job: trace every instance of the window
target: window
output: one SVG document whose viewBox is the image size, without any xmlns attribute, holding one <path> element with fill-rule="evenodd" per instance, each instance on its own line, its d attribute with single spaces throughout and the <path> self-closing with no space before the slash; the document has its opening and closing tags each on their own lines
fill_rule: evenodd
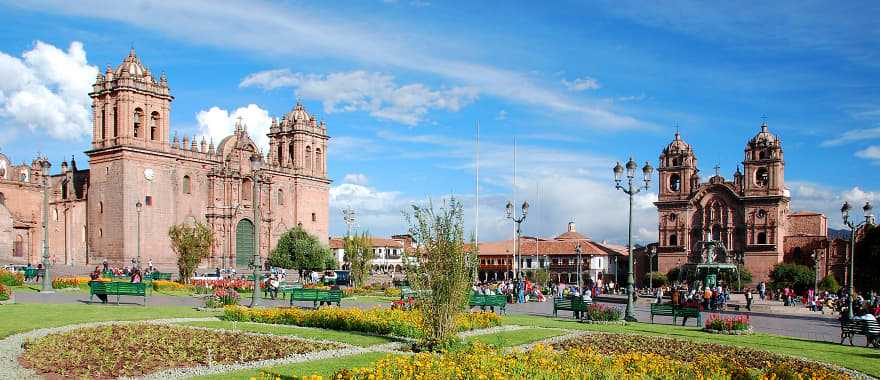
<svg viewBox="0 0 880 380">
<path fill-rule="evenodd" d="M 5 205 L 5 196 L 1 191 L 0 194 L 0 205 Z"/>
<path fill-rule="evenodd" d="M 134 112 L 133 119 L 133 133 L 135 138 L 139 138 L 141 130 L 143 121 L 143 112 L 140 108 L 136 108 Z"/>
<path fill-rule="evenodd" d="M 118 116 L 117 107 L 113 106 L 113 138 L 118 137 Z"/>
<path fill-rule="evenodd" d="M 681 166 L 682 164 L 682 158 L 680 157 L 676 157 L 672 159 L 672 165 L 675 166 Z"/>
<path fill-rule="evenodd" d="M 100 135 L 102 140 L 106 138 L 106 110 L 102 108 L 101 113 L 101 118 L 100 122 L 101 126 L 101 135 Z"/>
<path fill-rule="evenodd" d="M 305 161 L 306 165 L 304 169 L 311 170 L 312 166 L 312 155 L 311 153 L 312 151 L 310 146 L 306 146 L 305 151 Z"/>
<path fill-rule="evenodd" d="M 317 220 L 317 218 L 316 213 L 312 213 L 311 216 L 311 218 L 312 222 L 316 222 Z"/>
<path fill-rule="evenodd" d="M 62 195 L 62 199 L 67 199 L 68 197 L 68 182 L 66 181 L 64 182 L 63 182 L 61 187 Z"/>
<path fill-rule="evenodd" d="M 13 250 L 13 256 L 16 257 L 23 257 L 24 255 L 24 249 L 23 240 L 21 235 L 17 235 L 15 238 Z"/>
<path fill-rule="evenodd" d="M 242 203 L 250 202 L 252 198 L 252 191 L 253 183 L 250 178 L 246 178 L 242 181 L 241 194 Z"/>
<path fill-rule="evenodd" d="M 98 230 L 98 236 L 101 237 L 103 236 L 103 231 L 100 227 Z"/>
<path fill-rule="evenodd" d="M 183 178 L 182 185 L 182 190 L 184 194 L 191 194 L 191 178 L 187 175 L 186 174 Z"/>
<path fill-rule="evenodd" d="M 765 232 L 759 232 L 757 235 L 757 244 L 767 244 L 767 236 Z"/>
<path fill-rule="evenodd" d="M 770 158 L 770 154 L 768 150 L 766 149 L 764 149 L 759 152 L 759 159 L 764 160 L 764 159 L 768 159 Z"/>
<path fill-rule="evenodd" d="M 715 241 L 720 241 L 721 239 L 721 226 L 716 224 L 712 228 L 712 239 Z"/>
<path fill-rule="evenodd" d="M 145 195 L 145 200 L 144 204 L 147 206 L 151 206 L 152 204 L 152 196 L 148 195 L 146 197 Z"/>
<path fill-rule="evenodd" d="M 289 160 L 288 165 L 292 165 L 296 162 L 295 159 L 295 147 L 294 142 L 290 142 L 288 146 L 288 150 Z"/>
<path fill-rule="evenodd" d="M 759 209 L 756 214 L 759 219 L 764 219 L 766 216 L 766 211 L 763 209 Z"/>
<path fill-rule="evenodd" d="M 277 201 L 278 205 L 284 205 L 284 193 L 282 189 L 279 189 L 277 193 Z"/>
<path fill-rule="evenodd" d="M 150 122 L 150 139 L 154 141 L 159 139 L 158 133 L 159 119 L 159 113 L 155 111 L 151 113 Z"/>
<path fill-rule="evenodd" d="M 59 216 L 58 211 L 57 209 L 53 209 L 53 219 L 54 221 L 58 221 L 59 220 Z"/>
<path fill-rule="evenodd" d="M 769 183 L 769 173 L 767 169 L 762 167 L 763 168 L 759 168 L 756 172 L 755 183 L 758 187 L 764 187 L 768 185 Z"/>
<path fill-rule="evenodd" d="M 670 176 L 669 183 L 669 189 L 674 192 L 676 192 L 680 191 L 681 185 L 681 177 L 677 174 L 673 174 Z"/>
<path fill-rule="evenodd" d="M 100 215 L 101 214 L 103 214 L 103 202 L 101 201 L 99 201 L 98 205 Z"/>
<path fill-rule="evenodd" d="M 277 149 L 277 161 L 278 165 L 283 165 L 284 158 L 283 153 L 283 146 L 282 144 L 278 144 Z"/>
<path fill-rule="evenodd" d="M 677 220 L 677 214 L 673 213 L 672 213 L 667 217 L 669 217 L 669 221 L 674 222 Z"/>
<path fill-rule="evenodd" d="M 315 153 L 315 165 L 314 167 L 316 172 L 320 173 L 324 172 L 322 170 L 322 153 L 320 148 L 316 148 Z"/>
<path fill-rule="evenodd" d="M 678 244 L 677 234 L 671 234 L 669 237 L 669 241 L 668 245 L 671 246 L 677 246 Z"/>
</svg>

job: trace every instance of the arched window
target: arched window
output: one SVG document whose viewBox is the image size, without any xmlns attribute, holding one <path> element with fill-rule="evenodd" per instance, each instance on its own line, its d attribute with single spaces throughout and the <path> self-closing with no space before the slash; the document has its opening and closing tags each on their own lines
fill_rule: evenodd
<svg viewBox="0 0 880 380">
<path fill-rule="evenodd" d="M 288 152 L 289 158 L 288 165 L 295 165 L 296 162 L 295 157 L 295 147 L 294 142 L 290 142 L 288 146 Z"/>
<path fill-rule="evenodd" d="M 283 150 L 283 144 L 279 143 L 277 147 L 277 156 L 276 154 L 277 160 L 277 164 L 281 166 L 283 166 L 284 159 Z"/>
<path fill-rule="evenodd" d="M 760 187 L 764 187 L 768 185 L 769 183 L 769 173 L 767 169 L 768 168 L 761 167 L 763 168 L 759 168 L 756 172 L 755 180 L 755 184 Z"/>
<path fill-rule="evenodd" d="M 315 165 L 314 167 L 316 172 L 321 173 L 323 172 L 322 167 L 322 152 L 320 148 L 316 148 L 315 151 Z"/>
<path fill-rule="evenodd" d="M 119 126 L 118 120 L 118 116 L 117 107 L 113 106 L 113 138 L 118 137 L 118 124 Z"/>
<path fill-rule="evenodd" d="M 671 246 L 677 246 L 678 244 L 677 234 L 671 234 L 669 237 L 669 241 L 668 245 Z"/>
<path fill-rule="evenodd" d="M 0 205 L 5 205 L 5 196 L 1 191 L 0 194 Z"/>
<path fill-rule="evenodd" d="M 98 237 L 102 237 L 103 235 L 103 230 L 104 229 L 100 228 L 98 230 Z"/>
<path fill-rule="evenodd" d="M 138 138 L 140 135 L 143 121 L 144 117 L 143 112 L 140 108 L 136 108 L 134 112 L 133 119 L 133 133 L 135 138 Z"/>
<path fill-rule="evenodd" d="M 720 241 L 721 239 L 721 226 L 717 224 L 712 227 L 712 240 L 716 241 Z"/>
<path fill-rule="evenodd" d="M 245 178 L 242 182 L 241 195 L 242 203 L 250 204 L 252 200 L 252 191 L 253 183 L 251 179 Z"/>
<path fill-rule="evenodd" d="M 305 162 L 306 164 L 305 169 L 310 170 L 312 169 L 312 154 L 311 148 L 310 146 L 306 146 L 305 151 Z"/>
<path fill-rule="evenodd" d="M 99 201 L 98 205 L 100 215 L 101 214 L 103 214 L 103 202 L 101 201 Z"/>
<path fill-rule="evenodd" d="M 159 139 L 158 131 L 160 120 L 159 113 L 155 111 L 151 113 L 150 120 L 150 139 L 154 141 Z"/>
<path fill-rule="evenodd" d="M 759 159 L 764 160 L 764 159 L 768 159 L 770 158 L 770 154 L 768 150 L 766 149 L 762 149 L 759 153 Z"/>
<path fill-rule="evenodd" d="M 279 189 L 277 193 L 277 201 L 278 205 L 284 205 L 284 194 L 283 189 Z"/>
<path fill-rule="evenodd" d="M 187 175 L 186 174 L 183 178 L 182 185 L 182 190 L 184 194 L 191 194 L 191 178 Z"/>
<path fill-rule="evenodd" d="M 680 157 L 674 157 L 672 160 L 672 165 L 675 166 L 681 166 L 682 164 L 682 158 Z"/>
<path fill-rule="evenodd" d="M 767 244 L 767 234 L 764 232 L 759 232 L 757 235 L 757 244 Z"/>
<path fill-rule="evenodd" d="M 16 235 L 14 243 L 13 252 L 13 256 L 16 257 L 23 257 L 24 255 L 24 250 L 23 239 L 21 235 Z"/>
<path fill-rule="evenodd" d="M 101 110 L 101 122 L 100 120 L 101 128 L 101 140 L 106 139 L 106 111 L 103 107 Z"/>
<path fill-rule="evenodd" d="M 311 218 L 312 222 L 317 222 L 317 218 L 316 213 L 311 213 Z"/>
<path fill-rule="evenodd" d="M 669 187 L 671 191 L 676 192 L 680 191 L 681 187 L 681 179 L 679 175 L 680 174 L 673 174 L 670 176 L 669 183 Z"/>
</svg>

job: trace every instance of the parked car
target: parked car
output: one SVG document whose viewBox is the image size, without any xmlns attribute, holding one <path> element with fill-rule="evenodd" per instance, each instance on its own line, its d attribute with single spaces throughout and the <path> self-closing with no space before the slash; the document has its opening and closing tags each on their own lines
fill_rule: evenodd
<svg viewBox="0 0 880 380">
<path fill-rule="evenodd" d="M 337 277 L 336 278 L 336 284 L 339 285 L 344 285 L 351 286 L 351 280 L 350 271 L 346 270 L 338 270 L 336 271 L 335 272 Z"/>
</svg>

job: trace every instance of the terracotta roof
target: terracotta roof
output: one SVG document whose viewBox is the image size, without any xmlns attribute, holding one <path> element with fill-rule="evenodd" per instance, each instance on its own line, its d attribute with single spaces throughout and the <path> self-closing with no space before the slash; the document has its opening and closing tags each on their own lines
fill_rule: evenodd
<svg viewBox="0 0 880 380">
<path fill-rule="evenodd" d="M 344 247 L 344 240 L 341 238 L 333 238 L 331 237 L 329 241 L 329 245 L 331 249 L 343 249 Z"/>
<path fill-rule="evenodd" d="M 580 244 L 582 254 L 591 255 L 625 255 L 625 249 L 621 250 L 619 246 L 614 246 L 603 244 L 587 239 L 581 239 L 547 240 L 531 238 L 520 238 L 520 250 L 523 255 L 535 254 L 536 252 L 540 255 L 574 255 L 576 246 Z M 501 241 L 480 243 L 479 245 L 480 249 L 479 253 L 481 256 L 504 255 L 511 255 L 514 249 L 513 245 L 514 239 Z"/>
<path fill-rule="evenodd" d="M 587 237 L 575 231 L 568 231 L 560 235 L 555 238 L 557 240 L 585 240 L 588 238 Z"/>
<path fill-rule="evenodd" d="M 385 238 L 375 237 L 369 237 L 372 247 L 386 247 L 403 248 L 404 246 L 402 241 Z M 344 249 L 344 238 L 340 237 L 331 237 L 329 241 L 329 245 L 331 249 Z"/>
</svg>

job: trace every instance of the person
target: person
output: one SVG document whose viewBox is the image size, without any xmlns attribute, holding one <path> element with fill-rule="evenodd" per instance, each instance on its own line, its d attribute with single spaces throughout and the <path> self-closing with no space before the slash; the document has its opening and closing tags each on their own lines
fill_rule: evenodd
<svg viewBox="0 0 880 380">
<path fill-rule="evenodd" d="M 273 300 L 277 298 L 279 288 L 280 284 L 277 275 L 271 275 L 268 285 L 268 290 L 270 295 Z"/>
<path fill-rule="evenodd" d="M 94 270 L 94 271 L 89 274 L 90 279 L 89 283 L 91 287 L 91 283 L 95 282 L 99 282 L 100 279 L 102 275 L 102 273 L 99 266 L 96 266 Z M 107 295 L 105 294 L 96 294 L 101 301 L 105 304 L 107 303 Z"/>
<path fill-rule="evenodd" d="M 39 263 L 37 267 L 37 270 L 34 279 L 35 282 L 39 282 L 42 278 L 44 275 L 44 268 L 42 263 Z"/>
<path fill-rule="evenodd" d="M 707 286 L 704 291 L 703 294 L 704 309 L 710 309 L 712 297 L 712 293 L 711 289 Z"/>
<path fill-rule="evenodd" d="M 763 301 L 765 300 L 766 292 L 766 285 L 763 281 L 758 284 L 758 288 L 757 288 L 759 295 L 760 299 Z"/>
<path fill-rule="evenodd" d="M 154 265 L 152 258 L 149 258 L 148 263 L 148 268 L 149 272 L 153 272 L 155 270 Z"/>
<path fill-rule="evenodd" d="M 142 281 L 142 276 L 139 268 L 134 268 L 130 273 L 130 282 L 133 283 L 141 283 Z"/>
<path fill-rule="evenodd" d="M 109 271 L 109 264 L 107 260 L 105 258 L 102 263 L 103 267 L 103 271 Z"/>
<path fill-rule="evenodd" d="M 660 304 L 662 303 L 662 301 L 664 294 L 664 289 L 661 285 L 661 287 L 658 287 L 656 291 L 656 299 L 655 303 Z"/>
<path fill-rule="evenodd" d="M 747 311 L 751 311 L 751 307 L 753 299 L 753 295 L 751 289 L 747 288 L 745 292 L 746 306 Z"/>
</svg>

